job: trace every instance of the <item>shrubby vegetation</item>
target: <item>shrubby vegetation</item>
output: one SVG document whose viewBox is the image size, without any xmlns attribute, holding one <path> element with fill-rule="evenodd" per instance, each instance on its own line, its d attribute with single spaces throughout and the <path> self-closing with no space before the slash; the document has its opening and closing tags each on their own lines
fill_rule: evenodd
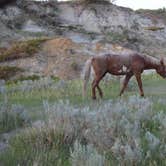
<svg viewBox="0 0 166 166">
<path fill-rule="evenodd" d="M 82 99 L 81 94 L 81 85 L 79 81 L 70 81 L 54 80 L 50 78 L 42 78 L 38 80 L 26 80 L 6 85 L 1 85 L 1 93 L 0 97 L 8 106 L 19 101 L 24 107 L 17 104 L 12 106 L 8 107 L 15 112 L 19 112 L 22 119 L 22 112 L 28 114 L 32 120 L 32 126 L 27 127 L 19 133 L 14 136 L 9 142 L 9 148 L 0 154 L 0 158 L 1 164 L 6 166 L 11 165 L 49 165 L 76 166 L 78 165 L 93 166 L 129 165 L 166 165 L 165 157 L 166 151 L 165 143 L 166 137 L 166 127 L 165 123 L 166 119 L 166 113 L 165 97 L 157 97 L 164 95 L 157 88 L 157 92 L 154 96 L 152 91 L 152 95 L 147 98 L 140 98 L 131 91 L 121 98 L 117 98 L 118 85 L 116 81 L 112 80 L 112 87 L 110 90 L 110 83 L 105 82 L 103 88 L 106 96 L 104 100 L 99 100 L 95 102 L 90 100 L 90 96 L 86 99 Z M 149 75 L 144 77 L 145 87 L 148 83 L 148 88 L 151 84 L 153 88 L 155 84 L 160 83 L 160 89 L 162 86 L 162 82 L 160 78 L 155 75 Z M 40 107 L 33 106 L 33 100 L 38 103 Z M 24 124 L 17 125 L 19 128 L 25 126 Z M 1 111 L 6 110 L 5 107 L 1 107 Z M 34 110 L 32 115 L 31 106 Z M 25 106 L 29 111 L 24 110 Z M 113 93 L 111 97 L 109 93 L 105 92 Z M 36 117 L 34 118 L 34 113 Z"/>
<path fill-rule="evenodd" d="M 7 79 L 12 78 L 10 77 L 18 73 L 23 71 L 21 68 L 8 66 L 0 66 L 0 79 L 5 80 L 9 80 Z"/>
<path fill-rule="evenodd" d="M 47 38 L 37 38 L 33 39 L 25 41 L 20 41 L 16 43 L 12 44 L 11 45 L 8 49 L 6 48 L 1 48 L 0 46 L 0 62 L 8 61 L 21 58 L 30 57 L 37 53 L 40 47 L 41 43 L 49 39 Z M 7 80 L 8 80 L 12 77 L 17 75 L 18 73 L 23 72 L 23 69 L 19 68 L 20 67 L 10 66 L 0 66 L 0 79 Z"/>
<path fill-rule="evenodd" d="M 25 165 L 25 160 L 30 166 L 37 162 L 37 165 L 41 165 L 44 163 L 59 163 L 59 165 L 76 165 L 80 163 L 87 165 L 90 163 L 101 165 L 121 164 L 134 165 L 132 164 L 141 165 L 164 165 L 166 161 L 165 158 L 165 141 L 166 137 L 165 132 L 165 123 L 166 115 L 161 111 L 153 110 L 153 105 L 150 99 L 146 98 L 145 99 L 135 96 L 131 96 L 127 101 L 120 99 L 115 102 L 109 101 L 99 103 L 96 108 L 90 109 L 89 107 L 77 108 L 73 107 L 69 102 L 64 102 L 62 101 L 53 105 L 49 105 L 46 101 L 45 106 L 45 116 L 48 119 L 40 125 L 27 129 L 23 132 L 12 139 L 8 153 L 8 158 L 12 159 L 14 158 L 17 164 Z M 7 162 L 12 162 L 8 160 Z"/>
<path fill-rule="evenodd" d="M 0 134 L 6 132 L 8 132 L 14 129 L 16 129 L 20 127 L 24 127 L 28 125 L 30 122 L 28 118 L 28 116 L 24 110 L 24 108 L 20 105 L 7 105 L 0 103 L 0 108 L 1 106 L 0 111 Z"/>
</svg>

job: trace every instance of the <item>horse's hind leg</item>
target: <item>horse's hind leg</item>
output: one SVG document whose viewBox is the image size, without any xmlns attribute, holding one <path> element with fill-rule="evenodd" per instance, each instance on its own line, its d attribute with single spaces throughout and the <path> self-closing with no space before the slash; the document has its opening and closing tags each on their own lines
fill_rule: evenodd
<svg viewBox="0 0 166 166">
<path fill-rule="evenodd" d="M 144 96 L 143 88 L 142 83 L 141 77 L 141 73 L 136 73 L 135 76 L 136 77 L 139 88 L 140 92 L 140 96 Z"/>
<path fill-rule="evenodd" d="M 97 77 L 93 80 L 92 85 L 92 98 L 95 99 L 96 99 L 96 86 L 99 92 L 100 97 L 101 97 L 102 99 L 103 95 L 101 88 L 99 87 L 99 83 L 102 78 L 103 78 L 105 74 L 104 74 L 99 77 Z"/>
<path fill-rule="evenodd" d="M 99 86 L 98 84 L 97 87 L 97 88 L 99 92 L 100 97 L 102 98 L 103 97 L 103 93 L 100 87 Z"/>
<path fill-rule="evenodd" d="M 94 99 L 95 101 L 96 97 L 96 79 L 94 79 L 92 83 L 92 99 Z"/>
<path fill-rule="evenodd" d="M 125 90 L 127 86 L 129 81 L 133 75 L 133 73 L 131 72 L 127 74 L 124 80 L 122 88 L 119 95 L 121 96 L 124 92 L 124 90 Z"/>
<path fill-rule="evenodd" d="M 97 87 L 100 97 L 103 98 L 103 93 L 99 85 L 100 82 L 105 75 L 106 73 L 107 72 L 103 73 L 104 74 L 100 75 L 100 77 L 98 77 L 97 83 Z"/>
</svg>

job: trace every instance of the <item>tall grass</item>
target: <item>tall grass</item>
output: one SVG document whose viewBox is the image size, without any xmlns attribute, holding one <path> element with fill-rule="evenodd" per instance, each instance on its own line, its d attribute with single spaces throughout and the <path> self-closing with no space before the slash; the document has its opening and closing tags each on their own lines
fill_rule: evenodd
<svg viewBox="0 0 166 166">
<path fill-rule="evenodd" d="M 0 113 L 0 134 L 3 133 L 8 132 L 14 129 L 16 129 L 20 127 L 24 127 L 28 125 L 30 122 L 26 113 L 23 108 L 18 105 L 15 105 L 4 107 L 1 103 L 0 108 L 1 106 Z"/>
<path fill-rule="evenodd" d="M 166 153 L 166 127 L 165 123 L 166 119 L 166 112 L 165 95 L 162 91 L 158 91 L 159 86 L 162 90 L 165 86 L 164 81 L 153 75 L 143 77 L 145 88 L 152 91 L 147 91 L 148 97 L 142 99 L 133 93 L 136 89 L 134 80 L 131 87 L 122 98 L 117 97 L 119 89 L 120 88 L 118 82 L 114 80 L 101 83 L 105 96 L 103 100 L 94 101 L 90 100 L 90 88 L 86 99 L 83 99 L 81 93 L 81 82 L 77 80 L 71 81 L 54 80 L 50 78 L 42 78 L 38 80 L 30 81 L 27 80 L 6 85 L 1 86 L 0 90 L 1 94 L 0 97 L 12 112 L 19 112 L 19 117 L 23 117 L 18 110 L 28 109 L 28 115 L 35 121 L 31 127 L 25 127 L 25 130 L 15 136 L 10 140 L 8 149 L 0 154 L 0 164 L 5 166 L 28 165 L 49 165 L 70 166 L 83 165 L 88 166 L 135 165 L 153 165 L 166 165 L 165 157 Z M 3 118 L 6 124 L 11 124 Z M 17 107 L 12 104 L 17 103 Z M 155 89 L 157 93 L 154 95 Z M 18 107 L 18 103 L 22 105 Z M 40 112 L 42 115 L 38 116 Z"/>
<path fill-rule="evenodd" d="M 62 165 L 76 165 L 75 163 L 86 163 L 85 166 L 89 163 L 93 163 L 92 166 L 97 162 L 101 165 L 105 164 L 110 165 L 114 163 L 130 165 L 163 165 L 166 163 L 165 156 L 165 152 L 166 128 L 165 124 L 166 114 L 161 110 L 154 110 L 152 101 L 148 98 L 140 98 L 137 96 L 131 96 L 128 100 L 120 99 L 114 102 L 112 101 L 104 101 L 97 104 L 97 109 L 94 107 L 93 109 L 88 107 L 74 107 L 68 102 L 64 102 L 62 101 L 53 105 L 49 105 L 46 101 L 44 104 L 45 112 L 45 117 L 47 117 L 42 124 L 28 129 L 21 134 L 12 139 L 9 150 L 6 157 L 15 159 L 16 164 L 23 164 L 27 163 L 31 165 L 38 162 L 38 165 L 46 164 L 51 165 L 57 164 Z M 84 153 L 88 153 L 92 158 L 88 158 Z M 4 164 L 9 165 L 5 162 L 10 162 L 4 159 Z M 84 161 L 86 157 L 88 159 Z"/>
</svg>

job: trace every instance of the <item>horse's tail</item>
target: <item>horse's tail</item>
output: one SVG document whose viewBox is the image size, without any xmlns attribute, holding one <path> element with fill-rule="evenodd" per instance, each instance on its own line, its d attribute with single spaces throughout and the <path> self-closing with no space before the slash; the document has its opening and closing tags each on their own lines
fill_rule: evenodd
<svg viewBox="0 0 166 166">
<path fill-rule="evenodd" d="M 82 75 L 83 83 L 83 89 L 82 94 L 83 92 L 83 96 L 84 98 L 86 94 L 87 84 L 89 80 L 91 72 L 91 66 L 92 58 L 91 58 L 87 60 L 84 67 Z"/>
</svg>

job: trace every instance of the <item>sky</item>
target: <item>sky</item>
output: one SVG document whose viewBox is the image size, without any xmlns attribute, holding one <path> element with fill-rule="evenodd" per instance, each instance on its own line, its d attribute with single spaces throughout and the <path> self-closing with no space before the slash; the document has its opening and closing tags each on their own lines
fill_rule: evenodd
<svg viewBox="0 0 166 166">
<path fill-rule="evenodd" d="M 166 0 L 115 0 L 115 4 L 117 5 L 131 8 L 135 10 L 138 9 L 157 9 L 165 7 L 166 9 Z"/>
<path fill-rule="evenodd" d="M 135 10 L 140 9 L 157 9 L 165 7 L 166 9 L 166 0 L 115 0 L 115 4 L 119 6 L 122 6 L 131 8 Z M 57 0 L 60 1 L 68 1 L 66 0 Z M 35 0 L 38 1 L 43 1 L 41 0 Z M 44 1 L 46 0 L 42 0 Z"/>
</svg>

